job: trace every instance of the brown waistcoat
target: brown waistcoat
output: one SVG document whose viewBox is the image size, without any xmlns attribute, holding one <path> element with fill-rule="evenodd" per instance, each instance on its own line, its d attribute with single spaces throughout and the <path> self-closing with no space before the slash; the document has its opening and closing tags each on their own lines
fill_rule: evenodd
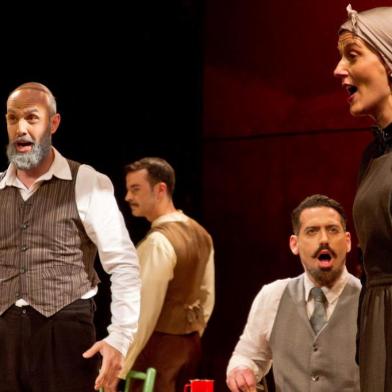
<svg viewBox="0 0 392 392">
<path fill-rule="evenodd" d="M 161 332 L 172 334 L 185 334 L 196 331 L 201 331 L 205 326 L 203 311 L 201 304 L 204 300 L 206 294 L 201 287 L 206 266 L 212 247 L 212 241 L 210 236 L 204 228 L 195 221 L 189 218 L 186 222 L 169 222 L 153 227 L 150 232 L 157 231 L 161 233 L 169 240 L 173 247 L 177 257 L 177 261 L 174 270 L 174 277 L 169 283 L 163 306 L 155 330 Z"/>
<path fill-rule="evenodd" d="M 78 213 L 75 197 L 75 181 L 80 164 L 68 160 L 72 175 L 72 181 L 55 178 L 48 181 L 44 181 L 38 189 L 28 200 L 24 201 L 17 188 L 9 186 L 0 191 L 0 212 L 1 216 L 0 233 L 0 315 L 18 299 L 22 298 L 43 315 L 48 317 L 79 298 L 100 281 L 93 267 L 97 249 L 86 234 Z"/>
</svg>

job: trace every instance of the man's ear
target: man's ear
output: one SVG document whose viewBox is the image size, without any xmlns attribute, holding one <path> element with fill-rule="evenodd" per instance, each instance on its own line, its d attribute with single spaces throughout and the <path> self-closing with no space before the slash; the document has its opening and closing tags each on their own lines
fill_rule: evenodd
<svg viewBox="0 0 392 392">
<path fill-rule="evenodd" d="M 155 185 L 156 193 L 159 197 L 162 197 L 167 194 L 167 187 L 166 183 L 162 182 L 160 182 Z"/>
<path fill-rule="evenodd" d="M 349 232 L 347 232 L 345 233 L 346 239 L 347 249 L 347 253 L 351 251 L 351 236 Z"/>
<path fill-rule="evenodd" d="M 50 119 L 50 124 L 51 134 L 54 134 L 57 130 L 59 126 L 61 121 L 61 117 L 59 113 L 55 113 Z"/>
<path fill-rule="evenodd" d="M 289 245 L 291 250 L 294 255 L 298 255 L 299 254 L 298 245 L 298 237 L 295 235 L 291 235 L 289 241 Z"/>
</svg>

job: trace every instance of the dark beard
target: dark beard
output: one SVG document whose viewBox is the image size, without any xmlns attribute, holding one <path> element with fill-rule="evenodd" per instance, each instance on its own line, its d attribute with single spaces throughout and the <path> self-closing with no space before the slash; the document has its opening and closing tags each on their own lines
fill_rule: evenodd
<svg viewBox="0 0 392 392">
<path fill-rule="evenodd" d="M 48 155 L 51 149 L 52 144 L 51 139 L 51 134 L 49 129 L 44 135 L 40 143 L 34 143 L 30 152 L 22 154 L 17 152 L 14 143 L 8 143 L 6 152 L 9 162 L 14 164 L 18 170 L 30 170 L 36 168 Z"/>
<path fill-rule="evenodd" d="M 343 272 L 343 268 L 339 268 L 341 269 L 320 270 L 322 269 L 308 269 L 307 271 L 318 285 L 327 287 L 332 287 L 333 285 Z"/>
</svg>

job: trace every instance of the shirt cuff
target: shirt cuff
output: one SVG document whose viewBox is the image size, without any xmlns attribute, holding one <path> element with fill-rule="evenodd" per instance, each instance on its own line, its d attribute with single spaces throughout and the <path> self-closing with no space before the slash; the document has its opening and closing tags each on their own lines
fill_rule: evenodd
<svg viewBox="0 0 392 392">
<path fill-rule="evenodd" d="M 117 332 L 111 332 L 107 337 L 103 339 L 104 341 L 119 351 L 119 352 L 123 355 L 124 359 L 128 351 L 131 341 L 123 336 L 123 335 Z"/>
<path fill-rule="evenodd" d="M 261 379 L 262 375 L 259 368 L 258 367 L 255 363 L 255 362 L 248 358 L 239 354 L 234 353 L 229 362 L 227 370 L 227 374 L 229 374 L 233 369 L 238 368 L 243 368 L 243 369 L 247 368 L 253 371 L 258 382 Z"/>
</svg>

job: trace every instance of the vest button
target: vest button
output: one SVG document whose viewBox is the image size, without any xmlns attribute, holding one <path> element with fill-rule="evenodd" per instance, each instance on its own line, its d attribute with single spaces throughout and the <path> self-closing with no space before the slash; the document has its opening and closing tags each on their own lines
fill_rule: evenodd
<svg viewBox="0 0 392 392">
<path fill-rule="evenodd" d="M 317 375 L 315 375 L 311 377 L 312 381 L 316 381 L 315 382 L 319 380 L 319 376 Z"/>
<path fill-rule="evenodd" d="M 318 351 L 318 349 L 317 345 L 315 345 L 314 344 L 313 349 L 314 352 Z"/>
<path fill-rule="evenodd" d="M 21 251 L 23 251 L 23 252 L 27 250 L 28 248 L 28 246 L 26 245 L 22 245 L 21 247 Z"/>
<path fill-rule="evenodd" d="M 26 271 L 26 268 L 22 268 L 24 267 L 20 268 L 20 272 L 23 273 L 27 272 Z"/>
<path fill-rule="evenodd" d="M 23 230 L 27 229 L 28 225 L 29 224 L 24 223 L 22 224 L 21 224 L 20 228 Z"/>
</svg>

